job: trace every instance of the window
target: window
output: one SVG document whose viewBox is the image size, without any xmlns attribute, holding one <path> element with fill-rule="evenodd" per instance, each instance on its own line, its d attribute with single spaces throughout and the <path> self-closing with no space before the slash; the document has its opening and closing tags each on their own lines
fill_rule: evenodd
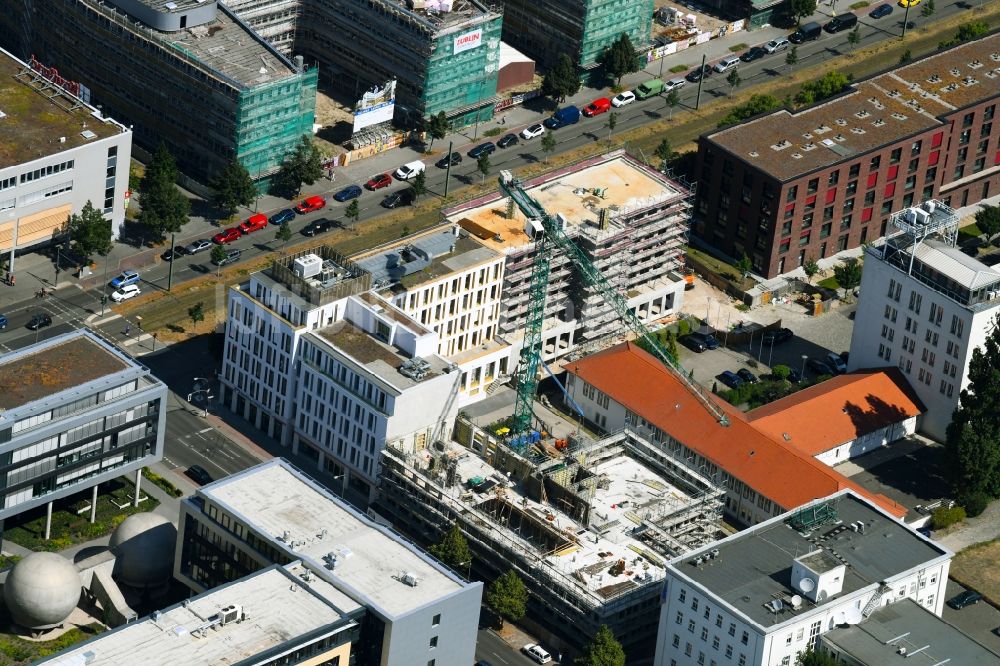
<svg viewBox="0 0 1000 666">
<path fill-rule="evenodd" d="M 919 155 L 921 151 L 922 141 L 918 140 L 911 144 L 911 156 Z"/>
<path fill-rule="evenodd" d="M 692 601 L 691 606 L 691 610 L 696 612 L 698 610 L 699 606 L 699 602 L 698 598 L 694 598 Z"/>
<path fill-rule="evenodd" d="M 438 636 L 432 636 L 429 642 L 429 647 L 432 648 L 436 648 L 438 644 Z"/>
<path fill-rule="evenodd" d="M 706 641 L 707 641 L 708 635 L 708 629 L 706 628 L 702 628 L 701 636 L 701 640 Z"/>
<path fill-rule="evenodd" d="M 703 665 L 705 662 L 705 656 L 703 652 L 699 652 L 699 654 L 697 662 L 699 665 Z"/>
<path fill-rule="evenodd" d="M 679 635 L 675 634 L 673 635 L 672 646 L 675 648 L 679 647 L 680 638 Z"/>
<path fill-rule="evenodd" d="M 984 123 L 981 127 L 980 133 L 980 137 L 989 137 L 991 133 L 992 127 L 992 123 Z"/>
<path fill-rule="evenodd" d="M 748 644 L 749 635 L 747 631 L 743 631 L 742 634 L 741 638 L 741 642 L 744 646 Z"/>
<path fill-rule="evenodd" d="M 789 187 L 787 191 L 786 198 L 786 202 L 790 202 L 794 201 L 797 197 L 797 185 L 792 185 L 794 186 Z"/>
<path fill-rule="evenodd" d="M 730 623 L 728 631 L 728 635 L 731 636 L 735 636 L 736 628 L 736 624 L 734 623 Z"/>
<path fill-rule="evenodd" d="M 432 621 L 432 627 L 435 627 L 439 625 L 441 620 L 441 614 L 437 614 L 433 616 Z"/>
<path fill-rule="evenodd" d="M 685 602 L 686 598 L 686 590 L 683 588 L 681 588 L 678 599 L 681 603 Z"/>
<path fill-rule="evenodd" d="M 713 639 L 712 645 L 713 649 L 718 650 L 719 648 L 720 643 L 720 639 L 718 636 L 714 636 Z"/>
<path fill-rule="evenodd" d="M 695 626 L 696 624 L 694 620 L 689 620 L 688 627 L 689 634 L 690 633 L 694 633 Z"/>
<path fill-rule="evenodd" d="M 902 152 L 902 148 L 897 148 L 891 151 L 890 158 L 890 164 L 896 164 L 900 161 Z"/>
<path fill-rule="evenodd" d="M 683 620 L 683 613 L 680 611 L 678 611 L 676 617 L 675 623 L 679 625 L 682 624 Z"/>
<path fill-rule="evenodd" d="M 851 166 L 849 170 L 849 178 L 857 178 L 860 173 L 860 162 Z"/>
<path fill-rule="evenodd" d="M 792 643 L 792 639 L 793 635 L 792 632 L 789 632 L 786 637 L 786 643 L 785 641 L 786 646 L 790 646 Z"/>
<path fill-rule="evenodd" d="M 810 194 L 816 193 L 818 189 L 818 183 L 819 181 L 817 177 L 808 181 L 807 189 L 807 193 Z"/>
<path fill-rule="evenodd" d="M 746 666 L 746 655 L 742 653 L 741 652 L 738 662 L 739 666 Z"/>
<path fill-rule="evenodd" d="M 959 145 L 966 145 L 969 143 L 971 136 L 971 130 L 968 129 L 961 132 L 960 137 Z"/>
<path fill-rule="evenodd" d="M 839 181 L 839 171 L 834 171 L 829 174 L 828 179 L 828 185 L 831 186 L 837 185 Z"/>
<path fill-rule="evenodd" d="M 963 119 L 962 127 L 969 127 L 973 124 L 974 118 L 974 112 L 970 112 L 965 115 Z"/>
<path fill-rule="evenodd" d="M 880 166 L 880 162 L 881 156 L 877 155 L 872 157 L 870 161 L 869 171 L 873 172 L 878 170 Z"/>
<path fill-rule="evenodd" d="M 733 653 L 733 649 L 732 645 L 727 645 L 726 648 L 725 655 L 727 659 L 731 659 Z"/>
<path fill-rule="evenodd" d="M 717 614 L 715 623 L 716 627 L 720 627 L 721 629 L 722 625 L 723 619 L 721 614 Z"/>
<path fill-rule="evenodd" d="M 687 656 L 691 656 L 692 651 L 692 647 L 691 643 L 686 643 L 685 648 L 685 655 Z"/>
</svg>

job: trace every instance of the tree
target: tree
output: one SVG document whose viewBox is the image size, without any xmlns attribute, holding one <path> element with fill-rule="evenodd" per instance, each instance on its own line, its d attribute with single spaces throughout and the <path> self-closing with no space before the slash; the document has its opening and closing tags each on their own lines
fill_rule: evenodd
<svg viewBox="0 0 1000 666">
<path fill-rule="evenodd" d="M 776 379 L 782 381 L 787 380 L 791 373 L 791 369 L 788 365 L 779 364 L 772 367 L 771 372 L 772 376 Z"/>
<path fill-rule="evenodd" d="M 803 264 L 803 269 L 807 277 L 807 281 L 810 283 L 813 278 L 819 271 L 819 266 L 815 259 L 809 258 Z"/>
<path fill-rule="evenodd" d="M 312 185 L 321 177 L 323 172 L 319 150 L 313 143 L 308 136 L 303 135 L 293 151 L 286 156 L 274 180 L 274 190 L 288 196 L 298 195 L 303 184 Z"/>
<path fill-rule="evenodd" d="M 900 56 L 899 61 L 899 65 L 904 65 L 912 60 L 912 54 L 910 49 L 906 49 Z"/>
<path fill-rule="evenodd" d="M 88 264 L 93 253 L 105 256 L 112 250 L 114 244 L 112 238 L 113 234 L 111 222 L 88 200 L 78 214 L 69 215 L 68 228 L 69 237 L 73 243 L 77 254 Z"/>
<path fill-rule="evenodd" d="M 627 34 L 623 32 L 617 40 L 604 49 L 597 59 L 607 76 L 616 79 L 616 85 L 620 85 L 621 80 L 624 75 L 639 71 L 638 55 Z"/>
<path fill-rule="evenodd" d="M 554 133 L 550 132 L 546 132 L 541 139 L 541 146 L 542 150 L 545 154 L 544 162 L 546 163 L 550 154 L 555 150 L 557 143 Z"/>
<path fill-rule="evenodd" d="M 292 238 L 292 232 L 287 221 L 281 224 L 278 228 L 275 235 L 275 239 L 281 241 L 283 248 L 288 241 Z"/>
<path fill-rule="evenodd" d="M 488 175 L 491 166 L 489 156 L 487 153 L 483 153 L 477 160 L 477 168 L 482 175 L 482 180 L 484 183 L 486 175 Z"/>
<path fill-rule="evenodd" d="M 956 494 L 966 496 L 975 493 L 983 493 L 991 497 L 1000 496 L 1000 410 L 995 409 L 1000 400 L 1000 326 L 995 318 L 993 328 L 983 345 L 974 349 L 968 371 L 969 385 L 960 392 L 959 404 L 947 429 L 946 444 L 949 477 Z"/>
<path fill-rule="evenodd" d="M 414 201 L 427 192 L 426 177 L 425 171 L 419 171 L 413 178 L 410 183 L 410 188 L 412 192 Z"/>
<path fill-rule="evenodd" d="M 515 622 L 522 618 L 525 614 L 529 593 L 523 582 L 514 570 L 510 570 L 491 583 L 486 592 L 485 599 L 487 604 L 495 611 L 504 619 Z"/>
<path fill-rule="evenodd" d="M 778 99 L 769 95 L 755 94 L 745 103 L 737 106 L 718 123 L 719 127 L 730 125 L 738 124 L 754 116 L 772 111 L 780 107 L 781 103 Z"/>
<path fill-rule="evenodd" d="M 734 69 L 727 75 L 726 80 L 731 88 L 731 95 L 735 90 L 741 83 L 741 78 L 737 69 Z"/>
<path fill-rule="evenodd" d="M 222 213 L 224 218 L 232 216 L 240 206 L 249 206 L 256 199 L 257 191 L 252 179 L 246 168 L 238 160 L 231 160 L 225 168 L 216 174 L 211 183 L 213 191 L 213 202 Z"/>
<path fill-rule="evenodd" d="M 204 312 L 204 306 L 203 302 L 198 302 L 188 309 L 188 317 L 189 317 L 196 329 L 198 323 L 204 320 L 205 317 Z"/>
<path fill-rule="evenodd" d="M 654 155 L 662 161 L 661 170 L 664 169 L 677 158 L 677 154 L 673 149 L 668 139 L 663 137 L 654 151 Z"/>
<path fill-rule="evenodd" d="M 989 25 L 983 21 L 976 21 L 974 22 L 966 23 L 959 26 L 953 38 L 939 43 L 939 49 L 945 49 L 969 41 L 976 39 L 985 35 L 989 32 Z"/>
<path fill-rule="evenodd" d="M 451 528 L 444 536 L 440 542 L 431 546 L 428 550 L 436 558 L 454 570 L 459 571 L 467 571 L 471 564 L 472 556 L 466 539 L 457 524 L 453 524 Z"/>
<path fill-rule="evenodd" d="M 981 233 L 985 234 L 988 240 L 992 240 L 993 237 L 1000 233 L 1000 206 L 981 204 L 980 210 L 975 213 L 975 222 Z"/>
<path fill-rule="evenodd" d="M 174 157 L 162 142 L 156 150 L 150 163 L 147 167 L 139 188 L 139 199 L 142 207 L 137 220 L 152 232 L 157 240 L 162 239 L 167 232 L 178 232 L 187 221 L 190 208 L 190 202 L 175 185 L 178 174 Z"/>
<path fill-rule="evenodd" d="M 785 61 L 786 65 L 790 68 L 794 67 L 794 66 L 798 61 L 797 46 L 793 45 L 786 54 Z"/>
<path fill-rule="evenodd" d="M 226 248 L 222 244 L 217 244 L 212 247 L 210 254 L 211 261 L 217 265 L 217 276 L 221 269 L 221 265 L 228 255 Z"/>
<path fill-rule="evenodd" d="M 676 89 L 672 89 L 667 95 L 665 99 L 666 104 L 669 110 L 668 120 L 672 119 L 672 114 L 674 110 L 680 103 L 680 96 Z"/>
<path fill-rule="evenodd" d="M 826 72 L 819 80 L 805 83 L 795 97 L 795 102 L 801 105 L 808 105 L 836 95 L 848 87 L 852 79 L 852 75 L 847 75 L 835 70 Z"/>
<path fill-rule="evenodd" d="M 736 263 L 735 266 L 740 273 L 742 278 L 746 278 L 752 269 L 752 261 L 745 252 L 742 255 Z"/>
<path fill-rule="evenodd" d="M 930 17 L 935 13 L 935 9 L 934 0 L 926 0 L 925 4 L 921 10 L 922 17 Z"/>
<path fill-rule="evenodd" d="M 450 124 L 444 111 L 442 111 L 435 115 L 429 116 L 426 122 L 426 129 L 431 137 L 429 149 L 433 147 L 433 143 L 435 139 L 443 139 L 450 128 Z"/>
<path fill-rule="evenodd" d="M 796 666 L 842 666 L 843 663 L 828 653 L 822 651 L 818 651 L 811 646 L 799 654 L 796 659 Z"/>
<path fill-rule="evenodd" d="M 609 135 L 608 140 L 610 144 L 612 133 L 617 125 L 618 115 L 616 112 L 613 111 L 608 114 L 606 123 L 605 124 L 609 131 Z"/>
<path fill-rule="evenodd" d="M 855 258 L 848 258 L 841 263 L 834 267 L 834 275 L 836 280 L 840 287 L 848 291 L 852 290 L 859 286 L 861 282 L 862 272 L 862 263 Z"/>
<path fill-rule="evenodd" d="M 568 96 L 572 96 L 579 91 L 581 84 L 580 76 L 575 65 L 565 53 L 561 53 L 558 57 L 556 63 L 545 74 L 542 81 L 541 91 L 543 95 L 561 103 Z"/>
<path fill-rule="evenodd" d="M 817 6 L 816 0 L 789 0 L 789 5 L 790 13 L 797 19 L 797 24 L 801 25 L 801 19 L 815 13 Z"/>
<path fill-rule="evenodd" d="M 352 226 L 356 225 L 360 214 L 360 207 L 357 199 L 353 199 L 345 209 L 344 214 L 346 217 L 352 221 Z"/>
<path fill-rule="evenodd" d="M 625 666 L 626 661 L 624 650 L 608 626 L 602 625 L 588 645 L 583 655 L 575 660 L 576 666 Z"/>
<path fill-rule="evenodd" d="M 848 41 L 853 50 L 860 42 L 861 38 L 860 31 L 860 26 L 855 25 L 854 29 L 848 34 Z M 928 0 L 931 4 L 934 0 Z"/>
</svg>

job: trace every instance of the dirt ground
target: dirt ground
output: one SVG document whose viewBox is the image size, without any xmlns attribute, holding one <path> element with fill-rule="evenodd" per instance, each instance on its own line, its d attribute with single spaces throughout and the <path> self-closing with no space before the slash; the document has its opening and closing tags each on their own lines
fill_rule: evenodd
<svg viewBox="0 0 1000 666">
<path fill-rule="evenodd" d="M 351 110 L 344 107 L 331 97 L 319 90 L 316 99 L 316 109 L 315 113 L 316 123 L 325 126 L 332 126 L 339 122 L 353 123 L 353 114 Z"/>
<path fill-rule="evenodd" d="M 1000 601 L 1000 568 L 996 567 L 1000 559 L 1000 539 L 971 546 L 956 555 L 952 562 L 951 571 L 952 577 L 961 582 L 975 582 L 974 587 L 994 602 Z"/>
</svg>

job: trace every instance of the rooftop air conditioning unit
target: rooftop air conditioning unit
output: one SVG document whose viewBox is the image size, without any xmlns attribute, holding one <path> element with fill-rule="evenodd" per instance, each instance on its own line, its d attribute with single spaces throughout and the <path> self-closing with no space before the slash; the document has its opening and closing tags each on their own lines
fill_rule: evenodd
<svg viewBox="0 0 1000 666">
<path fill-rule="evenodd" d="M 406 572 L 402 574 L 401 579 L 403 583 L 411 587 L 415 587 L 418 586 L 419 580 L 415 573 L 411 572 Z"/>
<path fill-rule="evenodd" d="M 292 270 L 293 274 L 303 279 L 307 279 L 315 276 L 322 271 L 323 263 L 322 259 L 318 256 L 314 254 L 308 254 L 298 258 L 293 261 Z"/>
</svg>

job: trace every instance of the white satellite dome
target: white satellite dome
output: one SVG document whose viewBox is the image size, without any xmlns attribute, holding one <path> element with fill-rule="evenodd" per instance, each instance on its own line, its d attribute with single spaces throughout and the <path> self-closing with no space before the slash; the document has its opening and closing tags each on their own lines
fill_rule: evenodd
<svg viewBox="0 0 1000 666">
<path fill-rule="evenodd" d="M 55 553 L 35 552 L 18 562 L 9 573 L 4 584 L 4 599 L 8 610 L 16 623 L 32 630 L 48 629 L 60 625 L 70 614 L 79 602 L 82 586 L 78 570 L 69 560 Z"/>
<path fill-rule="evenodd" d="M 132 587 L 141 588 L 159 585 L 166 582 L 172 574 L 177 531 L 168 519 L 158 514 L 146 512 L 132 515 L 125 519 L 115 530 L 110 539 L 109 545 L 116 556 L 114 571 L 114 577 L 123 583 Z"/>
</svg>

